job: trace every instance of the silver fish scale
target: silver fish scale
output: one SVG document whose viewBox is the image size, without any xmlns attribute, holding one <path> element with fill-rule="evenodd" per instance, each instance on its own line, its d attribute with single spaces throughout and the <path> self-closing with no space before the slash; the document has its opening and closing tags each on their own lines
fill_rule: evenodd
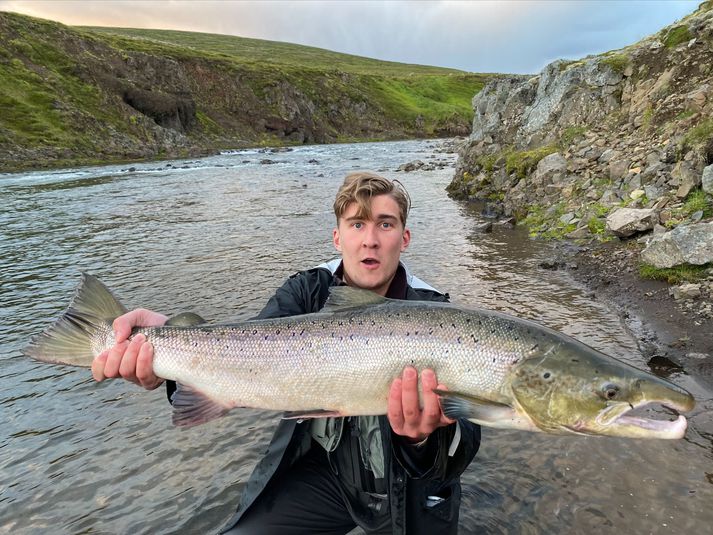
<svg viewBox="0 0 713 535">
<path fill-rule="evenodd" d="M 279 410 L 336 410 L 344 414 L 384 414 L 389 386 L 407 365 L 435 369 L 439 382 L 451 389 L 505 402 L 509 399 L 501 389 L 511 365 L 526 356 L 542 333 L 530 332 L 526 322 L 487 311 L 474 311 L 428 303 L 404 304 L 390 302 L 386 304 L 337 312 L 276 319 L 249 321 L 240 324 L 191 327 L 159 327 L 142 331 L 154 345 L 154 370 L 157 375 L 189 385 L 228 406 L 243 406 Z"/>
</svg>

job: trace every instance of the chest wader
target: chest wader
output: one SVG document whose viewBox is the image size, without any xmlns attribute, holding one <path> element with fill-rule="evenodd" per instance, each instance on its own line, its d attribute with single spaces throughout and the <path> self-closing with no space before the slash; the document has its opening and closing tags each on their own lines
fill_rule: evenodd
<svg viewBox="0 0 713 535">
<path fill-rule="evenodd" d="M 389 503 L 382 431 L 379 416 L 358 416 L 360 417 L 314 419 L 311 424 L 311 437 L 326 450 L 331 468 L 341 484 L 348 507 L 354 519 L 363 529 L 372 530 L 384 528 L 390 524 Z"/>
</svg>

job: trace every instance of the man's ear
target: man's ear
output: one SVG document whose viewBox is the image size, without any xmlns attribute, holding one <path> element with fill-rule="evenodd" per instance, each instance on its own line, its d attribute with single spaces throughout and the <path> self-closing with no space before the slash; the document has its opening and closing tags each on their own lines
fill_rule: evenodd
<svg viewBox="0 0 713 535">
<path fill-rule="evenodd" d="M 411 238 L 411 234 L 409 229 L 405 229 L 403 233 L 402 240 L 401 252 L 404 252 L 410 243 Z"/>
<path fill-rule="evenodd" d="M 341 252 L 341 248 L 339 232 L 338 228 L 334 228 L 333 231 L 333 243 L 336 250 Z"/>
</svg>

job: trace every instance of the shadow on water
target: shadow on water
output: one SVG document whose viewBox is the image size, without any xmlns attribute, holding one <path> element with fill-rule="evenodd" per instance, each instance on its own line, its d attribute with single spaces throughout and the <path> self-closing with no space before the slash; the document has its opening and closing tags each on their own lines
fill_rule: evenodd
<svg viewBox="0 0 713 535">
<path fill-rule="evenodd" d="M 410 192 L 414 207 L 408 221 L 414 238 L 403 258 L 413 271 L 462 305 L 491 308 L 539 321 L 644 370 L 647 366 L 634 340 L 613 311 L 593 300 L 564 273 L 539 267 L 554 254 L 548 244 L 530 240 L 525 231 L 494 225 L 491 232 L 482 232 L 482 214 L 448 199 L 445 193 L 453 168 L 397 174 L 398 166 L 433 150 L 433 141 L 303 147 L 279 155 L 282 164 L 237 163 L 250 158 L 250 151 L 213 157 L 179 169 L 154 161 L 129 174 L 110 167 L 46 175 L 5 175 L 0 182 L 0 201 L 11 208 L 1 214 L 0 266 L 1 338 L 0 391 L 3 423 L 0 427 L 0 533 L 84 532 L 135 533 L 213 532 L 232 514 L 246 480 L 267 443 L 280 416 L 265 411 L 243 410 L 195 429 L 175 430 L 163 389 L 147 392 L 118 380 L 95 384 L 85 369 L 53 368 L 20 357 L 20 348 L 66 306 L 82 270 L 98 275 L 128 307 L 142 306 L 170 314 L 191 309 L 213 322 L 254 316 L 279 284 L 295 271 L 312 267 L 333 257 L 331 200 L 346 172 L 367 167 L 402 181 Z M 461 533 L 590 533 L 603 528 L 628 533 L 706 532 L 713 523 L 713 434 L 711 398 L 686 375 L 672 373 L 673 381 L 696 392 L 699 402 L 685 441 L 648 441 L 562 437 L 485 429 L 480 453 L 463 475 Z"/>
</svg>

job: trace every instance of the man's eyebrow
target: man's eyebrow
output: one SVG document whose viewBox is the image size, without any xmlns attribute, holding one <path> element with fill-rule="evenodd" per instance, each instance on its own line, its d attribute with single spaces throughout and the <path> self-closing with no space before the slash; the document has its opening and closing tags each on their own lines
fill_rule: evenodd
<svg viewBox="0 0 713 535">
<path fill-rule="evenodd" d="M 391 220 L 398 221 L 400 217 L 390 214 L 379 214 L 375 217 L 369 218 L 365 216 L 361 216 L 357 215 L 349 217 L 343 218 L 347 221 L 353 221 L 370 220 L 368 219 L 375 220 Z"/>
</svg>

